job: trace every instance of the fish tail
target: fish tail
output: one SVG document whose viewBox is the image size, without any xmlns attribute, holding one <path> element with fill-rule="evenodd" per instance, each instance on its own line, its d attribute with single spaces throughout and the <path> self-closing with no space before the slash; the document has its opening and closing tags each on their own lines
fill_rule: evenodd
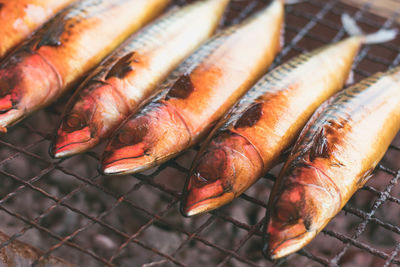
<svg viewBox="0 0 400 267">
<path fill-rule="evenodd" d="M 363 43 L 366 44 L 374 44 L 387 42 L 393 40 L 396 36 L 398 32 L 396 29 L 382 29 L 374 33 L 368 34 L 364 33 L 360 27 L 357 24 L 354 18 L 352 18 L 349 14 L 345 13 L 344 13 L 341 18 L 342 19 L 342 23 L 345 30 L 349 35 L 354 36 L 362 36 L 363 38 Z"/>
</svg>

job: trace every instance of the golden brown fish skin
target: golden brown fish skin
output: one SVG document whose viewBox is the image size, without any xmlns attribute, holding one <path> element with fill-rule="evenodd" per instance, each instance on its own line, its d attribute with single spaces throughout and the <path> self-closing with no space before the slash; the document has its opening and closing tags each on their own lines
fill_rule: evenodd
<svg viewBox="0 0 400 267">
<path fill-rule="evenodd" d="M 110 135 L 115 129 L 157 86 L 173 69 L 199 46 L 210 37 L 217 27 L 225 8 L 229 0 L 208 0 L 206 1 L 198 1 L 193 4 L 173 10 L 130 38 L 94 71 L 93 75 L 81 86 L 70 100 L 64 113 L 61 125 L 58 130 L 52 151 L 53 156 L 58 158 L 72 155 L 88 150 Z"/>
<path fill-rule="evenodd" d="M 14 124 L 34 111 L 51 103 L 74 84 L 87 72 L 97 64 L 131 34 L 153 18 L 171 1 L 167 0 L 86 0 L 80 1 L 63 11 L 43 28 L 35 34 L 31 40 L 20 47 L 2 62 L 0 66 L 0 131 L 6 132 L 6 128 Z"/>
<path fill-rule="evenodd" d="M 278 67 L 269 73 L 255 85 L 221 122 L 205 142 L 193 163 L 188 180 L 184 188 L 181 211 L 186 217 L 209 211 L 225 205 L 240 195 L 278 162 L 283 152 L 287 150 L 318 106 L 336 92 L 340 90 L 348 77 L 352 64 L 362 42 L 362 37 L 352 37 L 337 43 L 321 48 L 313 52 L 301 55 Z"/>
<path fill-rule="evenodd" d="M 14 47 L 20 43 L 47 21 L 56 15 L 56 13 L 76 1 L 77 0 L 0 0 L 0 59 Z"/>
<path fill-rule="evenodd" d="M 239 26 L 234 28 L 233 33 L 227 35 L 221 45 L 215 51 L 192 70 L 181 76 L 169 90 L 166 94 L 162 92 L 160 97 L 156 97 L 154 101 L 138 114 L 130 118 L 125 125 L 119 129 L 108 145 L 102 162 L 104 173 L 109 174 L 122 174 L 143 171 L 169 159 L 198 142 L 212 127 L 215 122 L 234 104 L 267 69 L 280 48 L 280 36 L 283 23 L 284 8 L 282 1 L 276 0 L 269 7 Z M 124 138 L 130 136 L 134 135 L 134 138 Z M 143 121 L 142 125 L 137 121 Z"/>
<path fill-rule="evenodd" d="M 343 207 L 355 192 L 366 183 L 372 172 L 384 155 L 391 142 L 400 128 L 400 67 L 384 73 L 378 73 L 347 89 L 337 94 L 317 110 L 302 132 L 293 149 L 273 188 L 268 207 L 268 225 L 267 229 L 268 243 L 264 250 L 267 255 L 274 259 L 283 257 L 300 249 L 312 240 Z"/>
</svg>

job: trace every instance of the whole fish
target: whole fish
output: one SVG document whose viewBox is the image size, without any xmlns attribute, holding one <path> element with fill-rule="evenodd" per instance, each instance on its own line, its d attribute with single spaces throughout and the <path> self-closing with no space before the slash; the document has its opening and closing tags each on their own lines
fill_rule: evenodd
<svg viewBox="0 0 400 267">
<path fill-rule="evenodd" d="M 0 0 L 0 59 L 14 47 L 21 42 L 51 18 L 58 12 L 76 0 Z"/>
<path fill-rule="evenodd" d="M 171 0 L 85 0 L 78 2 L 60 13 L 50 22 L 33 36 L 33 38 L 7 57 L 0 66 L 0 131 L 6 132 L 8 127 L 16 123 L 35 111 L 50 104 L 75 83 L 87 72 L 96 65 L 130 35 L 158 14 Z"/>
<path fill-rule="evenodd" d="M 378 73 L 343 91 L 333 97 L 318 109 L 301 133 L 292 151 L 273 188 L 268 204 L 267 245 L 263 250 L 271 259 L 276 259 L 297 251 L 311 241 L 343 207 L 353 194 L 368 181 L 373 170 L 384 155 L 392 140 L 400 129 L 400 68 L 398 67 L 385 73 Z"/>
<path fill-rule="evenodd" d="M 95 70 L 93 75 L 81 86 L 69 102 L 63 116 L 62 122 L 58 130 L 56 139 L 51 150 L 53 155 L 57 158 L 73 155 L 90 149 L 109 136 L 122 121 L 155 89 L 160 82 L 202 43 L 211 36 L 217 25 L 229 0 L 207 0 L 197 2 L 182 8 L 173 10 L 128 40 Z"/>
<path fill-rule="evenodd" d="M 211 42 L 216 47 L 208 56 L 190 68 L 183 69 L 178 78 L 174 75 L 161 92 L 146 105 L 141 108 L 139 112 L 128 119 L 123 126 L 119 128 L 106 148 L 102 162 L 104 174 L 125 174 L 145 170 L 169 159 L 198 142 L 212 127 L 219 118 L 237 101 L 266 70 L 281 47 L 280 42 L 281 32 L 283 25 L 284 8 L 282 0 L 275 0 L 265 9 L 238 26 L 233 26 Z"/>
<path fill-rule="evenodd" d="M 215 129 L 203 145 L 193 163 L 190 174 L 183 191 L 183 200 L 181 204 L 181 211 L 183 215 L 190 216 L 212 210 L 228 203 L 240 195 L 246 190 L 264 174 L 280 161 L 282 153 L 288 149 L 317 107 L 343 87 L 349 75 L 353 61 L 362 43 L 385 41 L 396 36 L 393 31 L 383 31 L 367 36 L 363 35 L 354 23 L 349 17 L 345 17 L 345 27 L 356 35 L 339 42 L 325 46 L 312 52 L 300 55 L 275 69 L 262 78 L 228 114 Z"/>
</svg>

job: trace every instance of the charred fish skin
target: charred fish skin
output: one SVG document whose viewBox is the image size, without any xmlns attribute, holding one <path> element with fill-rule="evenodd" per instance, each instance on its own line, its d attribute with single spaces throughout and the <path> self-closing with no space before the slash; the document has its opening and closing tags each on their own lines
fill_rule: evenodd
<svg viewBox="0 0 400 267">
<path fill-rule="evenodd" d="M 119 0 L 115 1 L 109 0 L 86 0 L 78 2 L 60 13 L 50 22 L 35 34 L 31 40 L 24 44 L 6 58 L 0 66 L 0 131 L 6 132 L 8 128 L 33 112 L 51 103 L 67 90 L 92 68 L 96 65 L 131 34 L 153 18 L 168 4 L 170 0 Z"/>
<path fill-rule="evenodd" d="M 199 46 L 210 37 L 215 30 L 229 1 L 225 0 L 206 0 L 172 10 L 158 20 L 130 38 L 96 69 L 70 100 L 57 133 L 57 137 L 53 145 L 52 153 L 56 158 L 70 156 L 88 150 L 110 135 L 115 128 L 152 92 L 173 69 Z"/>
<path fill-rule="evenodd" d="M 191 216 L 218 208 L 228 203 L 240 195 L 278 162 L 282 153 L 291 145 L 316 108 L 325 100 L 342 88 L 350 72 L 353 61 L 362 43 L 361 37 L 351 37 L 340 42 L 323 47 L 309 53 L 303 54 L 276 68 L 262 78 L 236 105 L 215 128 L 201 148 L 194 161 L 186 184 L 183 191 L 183 200 L 181 204 L 181 213 L 186 216 Z"/>
<path fill-rule="evenodd" d="M 343 207 L 353 194 L 369 180 L 371 173 L 381 159 L 400 128 L 400 68 L 398 67 L 385 73 L 378 73 L 347 89 L 337 94 L 318 109 L 303 130 L 292 151 L 273 188 L 268 207 L 267 243 L 264 249 L 265 254 L 274 259 L 283 257 L 300 249 L 311 241 Z"/>
<path fill-rule="evenodd" d="M 20 0 L 16 1 L 4 0 L 0 0 L 0 59 L 6 55 L 10 50 L 19 44 L 47 21 L 56 15 L 61 10 L 76 1 L 74 0 Z"/>
<path fill-rule="evenodd" d="M 283 24 L 283 14 L 284 9 L 282 1 L 276 0 L 267 8 L 238 26 L 234 26 L 210 43 L 219 43 L 212 53 L 197 64 L 181 73 L 178 78 L 162 91 L 136 114 L 128 119 L 117 131 L 107 146 L 102 161 L 104 174 L 125 174 L 141 171 L 152 167 L 173 157 L 198 142 L 212 127 L 215 123 L 256 81 L 267 69 L 280 48 L 280 35 Z"/>
</svg>

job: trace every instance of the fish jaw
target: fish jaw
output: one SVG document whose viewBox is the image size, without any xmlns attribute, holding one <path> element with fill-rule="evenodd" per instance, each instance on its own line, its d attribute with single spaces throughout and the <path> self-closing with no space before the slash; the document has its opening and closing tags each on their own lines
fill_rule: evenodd
<svg viewBox="0 0 400 267">
<path fill-rule="evenodd" d="M 62 158 L 69 157 L 81 153 L 90 149 L 94 147 L 100 140 L 92 135 L 89 126 L 87 126 L 79 130 L 71 132 L 61 132 L 59 131 L 56 139 L 52 145 L 50 151 L 51 156 L 57 159 Z"/>
<path fill-rule="evenodd" d="M 242 136 L 229 131 L 225 131 L 218 134 L 208 145 L 204 144 L 208 149 L 195 161 L 193 170 L 184 189 L 184 198 L 181 204 L 181 213 L 185 216 L 191 216 L 210 211 L 220 207 L 230 202 L 247 189 L 259 178 L 263 170 L 263 163 L 261 157 L 251 143 Z"/>
<path fill-rule="evenodd" d="M 267 237 L 268 242 L 263 249 L 264 255 L 268 258 L 272 260 L 276 260 L 289 255 L 294 252 L 299 250 L 309 243 L 316 235 L 318 233 L 315 231 L 307 231 L 305 228 L 303 223 L 300 222 L 290 226 L 283 231 L 276 229 L 272 226 L 268 226 L 268 230 Z M 270 223 L 273 224 L 273 222 Z"/>
<path fill-rule="evenodd" d="M 145 107 L 143 110 L 129 119 L 119 128 L 111 139 L 106 148 L 103 156 L 101 169 L 105 175 L 114 175 L 135 173 L 146 170 L 171 158 L 184 149 L 188 148 L 191 140 L 191 134 L 183 120 L 171 106 L 162 102 L 154 102 Z"/>
<path fill-rule="evenodd" d="M 82 90 L 77 92 L 70 100 L 64 113 L 50 152 L 53 157 L 60 158 L 72 156 L 87 151 L 95 146 L 110 135 L 115 128 L 127 117 L 127 108 L 125 103 L 120 101 L 119 95 L 115 93 L 112 85 L 106 83 L 94 81 L 88 84 Z"/>
<path fill-rule="evenodd" d="M 6 132 L 8 128 L 21 120 L 29 114 L 43 106 L 48 102 L 47 100 L 51 98 L 56 90 L 60 87 L 60 81 L 58 76 L 50 65 L 39 55 L 31 51 L 21 50 L 5 60 L 0 67 L 0 132 Z"/>
<path fill-rule="evenodd" d="M 268 205 L 267 213 L 266 244 L 263 251 L 266 256 L 272 259 L 277 259 L 293 253 L 307 245 L 326 225 L 329 221 L 341 208 L 341 194 L 333 181 L 321 170 L 323 166 L 322 162 L 315 162 L 308 164 L 299 163 L 299 165 L 293 164 L 286 164 L 278 180 L 274 186 Z M 286 173 L 286 169 L 291 172 L 287 175 L 281 175 Z"/>
</svg>

